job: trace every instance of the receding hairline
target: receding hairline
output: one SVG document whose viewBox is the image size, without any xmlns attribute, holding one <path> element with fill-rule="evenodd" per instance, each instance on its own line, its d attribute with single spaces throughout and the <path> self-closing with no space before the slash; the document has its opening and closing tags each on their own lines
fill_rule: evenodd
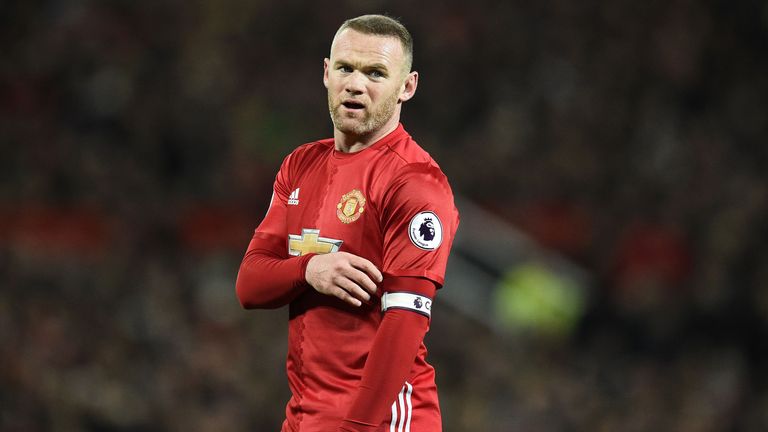
<svg viewBox="0 0 768 432">
<path fill-rule="evenodd" d="M 392 17 L 386 15 L 372 14 L 368 14 L 346 20 L 339 28 L 333 37 L 334 42 L 344 30 L 353 30 L 363 34 L 394 38 L 399 41 L 403 50 L 405 60 L 406 72 L 411 70 L 413 59 L 413 40 L 411 34 L 400 21 Z"/>
</svg>

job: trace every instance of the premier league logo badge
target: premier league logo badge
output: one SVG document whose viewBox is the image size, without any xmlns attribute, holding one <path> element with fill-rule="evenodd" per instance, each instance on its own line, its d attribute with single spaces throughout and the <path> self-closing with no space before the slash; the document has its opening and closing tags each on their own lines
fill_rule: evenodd
<svg viewBox="0 0 768 432">
<path fill-rule="evenodd" d="M 409 228 L 409 236 L 413 244 L 419 248 L 425 250 L 434 250 L 439 247 L 442 241 L 442 226 L 440 221 L 435 213 L 429 211 L 425 212 L 421 212 L 412 218 Z"/>
<path fill-rule="evenodd" d="M 435 236 L 435 232 L 434 223 L 431 218 L 425 218 L 424 223 L 423 221 L 419 228 L 419 233 L 423 240 L 428 241 L 432 241 Z"/>
</svg>

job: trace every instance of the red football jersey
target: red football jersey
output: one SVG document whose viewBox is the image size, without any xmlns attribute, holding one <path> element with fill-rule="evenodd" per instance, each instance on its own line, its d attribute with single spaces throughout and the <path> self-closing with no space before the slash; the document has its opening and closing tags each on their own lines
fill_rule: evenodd
<svg viewBox="0 0 768 432">
<path fill-rule="evenodd" d="M 432 159 L 399 124 L 397 129 L 369 147 L 356 153 L 343 153 L 335 150 L 333 138 L 303 145 L 286 157 L 277 176 L 269 211 L 255 233 L 260 236 L 284 239 L 284 258 L 312 253 L 348 252 L 369 259 L 387 277 L 409 276 L 426 278 L 442 286 L 448 257 L 459 219 L 451 189 L 445 176 Z M 351 404 L 382 315 L 380 303 L 358 307 L 351 306 L 334 297 L 322 295 L 310 287 L 290 303 L 289 342 L 287 373 L 292 396 L 287 406 L 282 432 L 326 432 L 336 430 Z M 422 343 L 402 391 L 393 402 L 391 412 L 379 427 L 380 431 L 441 431 L 439 407 L 433 367 L 426 362 L 426 349 Z"/>
</svg>

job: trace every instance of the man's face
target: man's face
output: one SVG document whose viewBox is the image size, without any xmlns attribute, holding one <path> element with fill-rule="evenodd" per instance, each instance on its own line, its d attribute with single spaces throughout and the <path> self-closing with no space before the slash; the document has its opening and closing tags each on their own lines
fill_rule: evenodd
<svg viewBox="0 0 768 432">
<path fill-rule="evenodd" d="M 324 61 L 324 82 L 328 90 L 328 101 L 330 114 L 335 128 L 345 134 L 361 136 L 373 133 L 399 120 L 400 102 L 408 99 L 413 95 L 406 87 L 406 82 L 412 74 L 407 73 L 405 64 L 406 60 L 401 43 L 397 38 L 364 34 L 347 28 L 337 36 L 332 44 L 330 58 Z"/>
</svg>

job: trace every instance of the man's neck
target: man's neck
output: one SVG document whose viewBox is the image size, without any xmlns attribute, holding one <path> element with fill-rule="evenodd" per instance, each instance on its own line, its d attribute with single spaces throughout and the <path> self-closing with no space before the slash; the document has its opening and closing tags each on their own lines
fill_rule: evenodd
<svg viewBox="0 0 768 432">
<path fill-rule="evenodd" d="M 385 126 L 378 130 L 365 135 L 354 135 L 344 133 L 334 128 L 334 140 L 336 150 L 345 153 L 355 153 L 363 150 L 369 147 L 396 129 L 399 124 L 399 119 L 392 122 L 388 122 Z"/>
</svg>

